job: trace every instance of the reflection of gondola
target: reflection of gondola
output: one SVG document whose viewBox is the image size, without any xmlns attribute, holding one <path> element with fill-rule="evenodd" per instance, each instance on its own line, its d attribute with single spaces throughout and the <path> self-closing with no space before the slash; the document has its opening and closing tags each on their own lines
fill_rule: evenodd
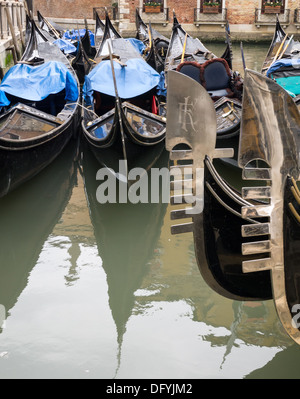
<svg viewBox="0 0 300 399">
<path fill-rule="evenodd" d="M 157 89 L 160 79 L 159 74 L 145 62 L 141 56 L 129 42 L 120 37 L 111 38 L 111 23 L 107 14 L 105 34 L 95 60 L 100 60 L 91 71 L 87 77 L 83 88 L 85 109 L 82 126 L 84 135 L 98 161 L 102 164 L 110 168 L 116 173 L 119 169 L 119 160 L 124 161 L 127 165 L 127 171 L 136 166 L 147 168 L 156 160 L 157 153 L 161 152 L 164 146 L 165 130 L 165 118 L 158 115 L 157 98 Z M 123 178 L 127 179 L 127 172 Z"/>
<path fill-rule="evenodd" d="M 264 379 L 277 380 L 287 379 L 288 380 L 295 379 L 299 380 L 299 369 L 300 347 L 294 344 L 287 348 L 283 348 L 275 355 L 273 359 L 264 366 L 258 369 L 253 371 L 244 377 L 246 379 L 253 379 L 260 380 Z"/>
<path fill-rule="evenodd" d="M 170 40 L 166 37 L 154 29 L 149 25 L 149 27 L 145 24 L 140 15 L 138 9 L 136 9 L 136 25 L 137 33 L 136 37 L 143 42 L 146 46 L 146 53 L 145 58 L 148 63 L 155 69 L 159 72 L 163 71 L 165 64 L 165 60 L 167 53 Z"/>
<path fill-rule="evenodd" d="M 214 150 L 212 137 L 216 122 L 213 118 L 211 106 L 207 101 L 205 110 L 192 111 L 207 116 L 204 127 L 200 125 L 201 137 L 179 136 L 182 126 L 172 133 L 174 126 L 167 127 L 167 144 L 170 149 L 182 141 L 190 146 L 190 151 L 182 151 L 177 155 L 172 151 L 173 159 L 193 159 L 193 184 L 189 183 L 196 194 L 194 198 L 198 204 L 198 209 L 192 216 L 192 223 L 175 227 L 175 231 L 193 231 L 199 268 L 209 285 L 224 296 L 254 299 L 255 294 L 263 299 L 273 296 L 277 311 L 284 328 L 295 341 L 300 343 L 299 304 L 299 287 L 297 267 L 300 253 L 298 246 L 300 231 L 299 225 L 300 219 L 298 206 L 300 195 L 295 182 L 299 177 L 300 116 L 297 107 L 289 94 L 275 82 L 258 73 L 246 69 L 244 87 L 244 102 L 238 161 L 243 173 L 243 180 L 256 181 L 260 185 L 244 187 L 240 193 L 233 191 L 228 185 L 214 170 L 211 163 L 207 160 L 202 164 L 204 158 L 211 159 L 218 156 L 222 150 Z M 239 267 L 227 259 L 224 267 L 219 261 L 226 253 L 230 257 L 238 251 L 241 257 Z M 204 169 L 204 178 L 199 177 L 196 167 Z M 196 127 L 197 115 L 189 114 Z M 174 102 L 167 103 L 169 107 L 174 107 Z M 171 74 L 171 85 L 175 80 Z M 178 215 L 183 216 L 183 211 L 179 211 Z M 179 112 L 171 108 L 170 112 Z M 205 98 L 204 93 L 197 93 Z M 228 280 L 231 284 L 228 290 Z M 270 280 L 272 284 L 272 292 L 270 286 Z"/>
<path fill-rule="evenodd" d="M 4 195 L 37 174 L 57 157 L 75 133 L 79 125 L 80 112 L 79 103 L 79 84 L 75 74 L 66 57 L 55 45 L 47 41 L 32 19 L 31 24 L 31 35 L 23 56 L 21 62 L 11 68 L 2 80 L 0 87 L 1 96 L 0 137 L 0 196 Z"/>
<path fill-rule="evenodd" d="M 184 74 L 194 79 L 205 87 L 214 102 L 214 105 L 217 118 L 217 139 L 223 147 L 226 145 L 226 139 L 234 137 L 238 139 L 240 124 L 240 120 L 242 105 L 241 101 L 242 95 L 242 80 L 239 75 L 231 70 L 231 45 L 229 27 L 226 28 L 227 46 L 223 55 L 218 57 L 209 51 L 198 38 L 192 38 L 182 27 L 174 14 L 173 29 L 165 65 L 166 76 L 169 70 L 175 70 Z"/>
<path fill-rule="evenodd" d="M 142 281 L 148 270 L 148 263 L 153 255 L 154 248 L 159 237 L 167 204 L 158 203 L 154 204 L 111 203 L 99 204 L 95 196 L 99 185 L 95 177 L 99 165 L 89 151 L 84 151 L 82 166 L 88 205 L 100 256 L 103 261 L 103 267 L 107 275 L 109 301 L 113 317 L 117 328 L 119 345 L 121 345 L 127 322 L 132 313 L 135 300 L 134 292 L 140 288 Z M 168 159 L 166 152 L 154 166 L 158 168 L 166 167 Z"/>
<path fill-rule="evenodd" d="M 0 249 L 1 253 L 0 266 L 0 302 L 8 311 L 13 307 L 22 291 L 26 287 L 29 275 L 36 263 L 45 242 L 60 218 L 68 202 L 77 178 L 77 169 L 75 165 L 75 160 L 77 149 L 77 142 L 72 140 L 56 160 L 47 168 L 25 186 L 19 188 L 0 200 L 0 213 L 1 217 L 0 234 Z"/>
</svg>

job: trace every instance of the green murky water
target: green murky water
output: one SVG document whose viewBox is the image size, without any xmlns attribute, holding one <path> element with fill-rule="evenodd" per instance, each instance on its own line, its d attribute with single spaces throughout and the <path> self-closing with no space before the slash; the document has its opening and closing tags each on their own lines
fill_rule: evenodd
<svg viewBox="0 0 300 399">
<path fill-rule="evenodd" d="M 0 331 L 0 379 L 7 378 L 136 379 L 269 378 L 300 378 L 300 351 L 283 330 L 272 302 L 237 302 L 222 297 L 210 289 L 201 277 L 195 259 L 192 233 L 174 237 L 170 233 L 170 206 L 166 204 L 121 204 L 99 205 L 96 200 L 97 183 L 95 177 L 98 166 L 91 155 L 78 153 L 72 142 L 61 156 L 48 168 L 33 180 L 0 201 L 0 309 L 5 309 L 5 320 Z M 259 70 L 268 47 L 246 44 L 244 48 L 247 67 Z M 239 45 L 234 45 L 234 69 L 242 71 Z M 209 48 L 218 55 L 222 55 L 223 45 L 214 44 Z M 159 161 L 160 167 L 167 166 L 168 158 L 166 153 Z"/>
</svg>

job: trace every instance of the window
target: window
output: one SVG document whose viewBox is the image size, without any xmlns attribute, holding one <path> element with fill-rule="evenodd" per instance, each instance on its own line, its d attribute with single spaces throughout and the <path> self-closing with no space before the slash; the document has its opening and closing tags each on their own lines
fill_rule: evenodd
<svg viewBox="0 0 300 399">
<path fill-rule="evenodd" d="M 205 11 L 204 10 L 204 9 L 208 9 L 207 6 L 214 9 L 217 8 L 217 9 L 216 13 L 217 11 L 218 13 L 222 12 L 222 0 L 201 0 L 201 12 Z"/>
<path fill-rule="evenodd" d="M 146 11 L 146 9 L 150 10 L 151 13 L 151 9 L 149 9 L 149 7 L 153 8 L 153 13 L 154 12 L 158 12 L 154 10 L 155 9 L 159 9 L 159 12 L 163 12 L 164 10 L 164 0 L 153 0 L 155 1 L 147 0 L 143 0 L 143 11 Z"/>
<path fill-rule="evenodd" d="M 262 12 L 266 14 L 273 14 L 280 13 L 284 12 L 285 6 L 285 0 L 262 0 Z"/>
</svg>

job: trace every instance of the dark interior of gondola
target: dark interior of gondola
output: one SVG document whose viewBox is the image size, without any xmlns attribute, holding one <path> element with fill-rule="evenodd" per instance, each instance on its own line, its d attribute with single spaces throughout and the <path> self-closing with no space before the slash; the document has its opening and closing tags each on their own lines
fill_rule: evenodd
<svg viewBox="0 0 300 399">
<path fill-rule="evenodd" d="M 51 94 L 47 97 L 40 101 L 34 101 L 28 100 L 6 93 L 6 96 L 10 103 L 9 107 L 2 107 L 0 113 L 6 112 L 8 108 L 10 108 L 17 104 L 23 104 L 34 108 L 47 114 L 55 116 L 59 114 L 63 109 L 66 103 L 65 97 L 66 95 L 65 88 L 60 92 L 55 94 Z"/>
<path fill-rule="evenodd" d="M 126 99 L 126 101 L 142 109 L 151 113 L 158 114 L 158 106 L 157 102 L 155 88 L 139 96 L 130 99 Z M 110 96 L 96 91 L 95 90 L 93 94 L 94 102 L 94 110 L 98 116 L 102 116 L 111 110 L 115 107 L 115 102 L 116 100 L 114 96 Z"/>
<path fill-rule="evenodd" d="M 20 103 L 30 106 L 38 110 L 54 116 L 58 115 L 64 107 L 66 103 L 65 97 L 66 93 L 64 88 L 61 92 L 55 94 L 51 94 L 44 99 L 40 101 L 33 101 L 20 98 L 6 93 L 6 96 L 10 102 L 10 108 L 17 104 Z M 6 109 L 1 110 L 5 111 Z"/>
</svg>

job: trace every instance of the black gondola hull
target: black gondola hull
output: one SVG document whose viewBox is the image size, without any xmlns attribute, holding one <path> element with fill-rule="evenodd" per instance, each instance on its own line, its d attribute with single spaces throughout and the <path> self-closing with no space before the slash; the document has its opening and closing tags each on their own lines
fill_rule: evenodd
<svg viewBox="0 0 300 399">
<path fill-rule="evenodd" d="M 100 140 L 93 137 L 91 135 L 86 128 L 85 120 L 82 125 L 83 134 L 87 143 L 95 157 L 101 166 L 111 169 L 116 176 L 120 171 L 120 162 L 125 161 L 127 172 L 138 167 L 147 170 L 151 168 L 160 156 L 164 149 L 165 145 L 164 140 L 164 136 L 159 138 L 147 138 L 137 134 L 130 126 L 130 125 L 122 111 L 122 131 L 121 129 L 117 113 L 115 114 L 113 124 L 110 132 L 104 139 Z"/>
<path fill-rule="evenodd" d="M 51 137 L 45 137 L 36 143 L 28 143 L 28 146 L 18 146 L 14 145 L 10 147 L 5 146 L 7 143 L 2 142 L 0 137 L 0 168 L 1 172 L 0 181 L 0 198 L 30 179 L 36 175 L 51 163 L 63 150 L 71 139 L 72 137 L 75 138 L 75 133 L 79 127 L 79 117 L 70 121 L 70 123 L 64 126 L 56 132 L 56 134 Z"/>
<path fill-rule="evenodd" d="M 241 209 L 245 202 L 238 193 L 233 193 L 231 188 L 218 175 L 211 164 L 209 169 L 206 161 L 204 181 L 205 181 L 204 198 L 204 208 L 203 213 L 193 216 L 195 250 L 198 266 L 203 277 L 210 287 L 220 294 L 228 298 L 235 300 L 266 300 L 272 298 L 272 292 L 270 275 L 270 271 L 264 271 L 253 274 L 244 274 L 242 266 L 243 262 L 254 258 L 248 255 L 242 255 L 242 244 L 250 241 L 241 237 L 241 229 L 243 225 L 251 223 L 241 217 Z M 203 258 L 204 253 L 206 258 L 206 263 Z M 213 173 L 209 170 L 212 169 Z"/>
</svg>

